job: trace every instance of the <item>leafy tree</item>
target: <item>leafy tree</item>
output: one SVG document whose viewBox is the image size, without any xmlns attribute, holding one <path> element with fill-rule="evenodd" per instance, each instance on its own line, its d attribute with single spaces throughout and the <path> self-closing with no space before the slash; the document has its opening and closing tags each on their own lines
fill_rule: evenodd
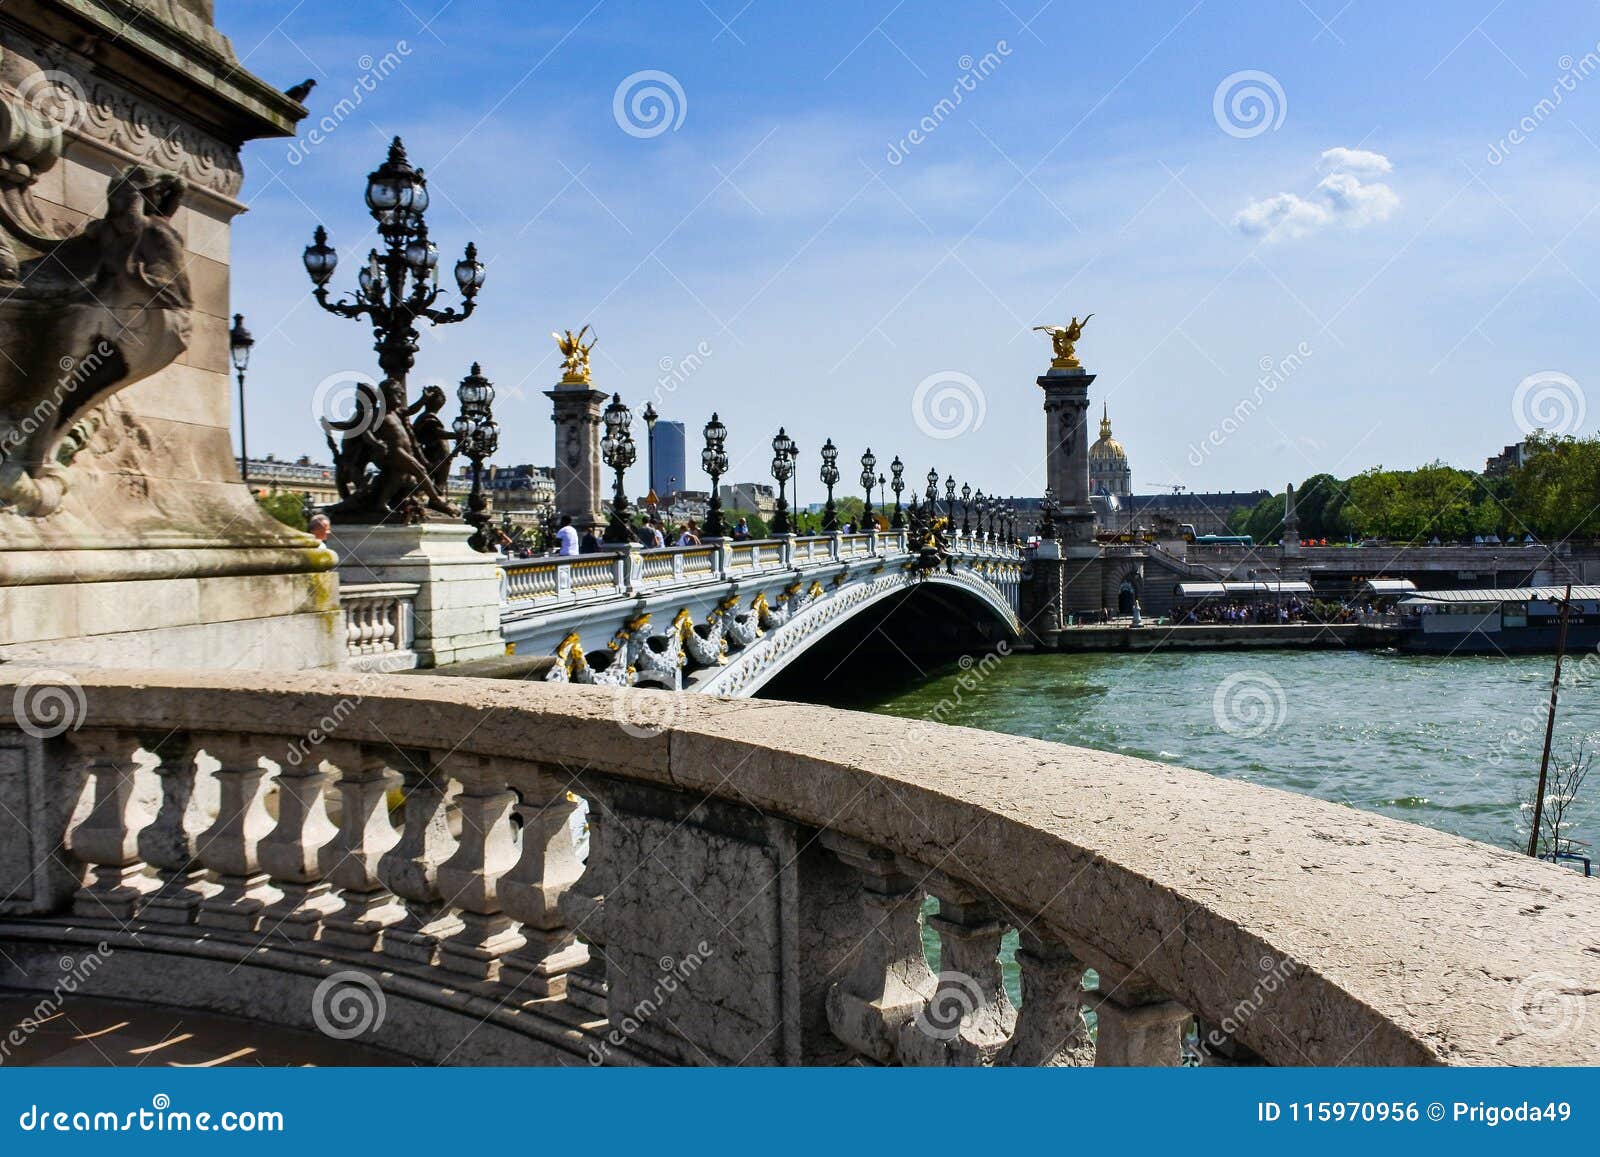
<svg viewBox="0 0 1600 1157">
<path fill-rule="evenodd" d="M 1584 439 L 1537 434 L 1530 438 L 1529 453 L 1522 467 L 1513 470 L 1506 482 L 1510 495 L 1508 502 L 1515 517 L 1545 540 L 1600 536 L 1600 436 Z"/>
<path fill-rule="evenodd" d="M 280 522 L 295 529 L 304 531 L 308 528 L 304 510 L 304 496 L 298 492 L 274 491 L 263 495 L 257 495 L 257 501 L 264 510 Z"/>
</svg>

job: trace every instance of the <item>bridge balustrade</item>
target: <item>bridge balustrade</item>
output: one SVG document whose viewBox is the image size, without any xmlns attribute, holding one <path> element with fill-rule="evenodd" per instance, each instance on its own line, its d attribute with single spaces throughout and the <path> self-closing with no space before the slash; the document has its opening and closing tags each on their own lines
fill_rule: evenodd
<svg viewBox="0 0 1600 1157">
<path fill-rule="evenodd" d="M 1600 928 L 1600 893 L 1566 870 L 1377 815 L 1148 761 L 929 723 L 662 692 L 458 679 L 174 672 L 43 673 L 11 664 L 0 669 L 0 696 L 52 689 L 78 702 L 62 730 L 0 728 L 0 786 L 10 793 L 0 867 L 4 984 L 47 986 L 59 957 L 94 951 L 101 961 L 80 992 L 315 1027 L 328 986 L 357 979 L 388 1008 L 361 1042 L 430 1063 L 1071 1065 L 1593 1063 L 1600 1037 L 1591 944 L 1550 928 Z M 1541 993 L 1564 1011 L 1558 1031 L 1530 1010 Z"/>
<path fill-rule="evenodd" d="M 420 588 L 415 583 L 374 583 L 370 584 L 344 584 L 340 590 L 340 607 L 345 629 L 347 658 L 351 667 L 362 670 L 398 670 L 416 666 L 417 656 L 412 649 L 414 640 L 414 601 Z"/>
<path fill-rule="evenodd" d="M 503 564 L 502 601 L 519 609 L 542 603 L 555 604 L 593 599 L 628 598 L 655 587 L 693 581 L 711 583 L 762 572 L 824 566 L 842 559 L 904 556 L 908 552 L 905 531 L 789 536 L 740 542 L 725 541 L 696 546 L 649 549 L 628 548 L 591 555 L 506 560 Z M 1014 548 L 968 541 L 957 544 L 958 552 L 966 556 L 1017 559 L 1021 556 Z"/>
</svg>

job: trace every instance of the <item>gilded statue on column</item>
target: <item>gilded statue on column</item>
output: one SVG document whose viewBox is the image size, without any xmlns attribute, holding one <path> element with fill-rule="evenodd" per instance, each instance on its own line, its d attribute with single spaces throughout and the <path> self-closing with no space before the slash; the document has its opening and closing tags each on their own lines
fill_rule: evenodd
<svg viewBox="0 0 1600 1157">
<path fill-rule="evenodd" d="M 563 334 L 551 333 L 563 357 L 563 384 L 588 384 L 590 380 L 590 368 L 589 353 L 598 339 L 592 336 L 586 344 L 583 340 L 590 327 L 586 324 L 576 334 L 568 328 Z"/>
<path fill-rule="evenodd" d="M 1081 369 L 1081 362 L 1075 357 L 1075 344 L 1081 337 L 1083 328 L 1094 314 L 1090 313 L 1081 319 L 1073 316 L 1069 324 L 1062 326 L 1035 326 L 1033 330 L 1046 332 L 1051 337 L 1054 356 L 1051 363 L 1051 369 Z"/>
</svg>

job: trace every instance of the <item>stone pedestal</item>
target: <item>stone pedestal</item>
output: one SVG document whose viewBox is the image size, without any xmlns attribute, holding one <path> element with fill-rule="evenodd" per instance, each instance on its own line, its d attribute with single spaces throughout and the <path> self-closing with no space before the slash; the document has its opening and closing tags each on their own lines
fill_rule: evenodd
<svg viewBox="0 0 1600 1157">
<path fill-rule="evenodd" d="M 411 526 L 342 525 L 335 528 L 327 543 L 339 556 L 338 576 L 343 584 L 412 583 L 419 585 L 414 604 L 414 650 L 422 668 L 503 656 L 506 648 L 500 632 L 500 583 L 495 556 L 474 551 L 467 544 L 473 528 L 459 523 L 426 522 Z"/>
</svg>

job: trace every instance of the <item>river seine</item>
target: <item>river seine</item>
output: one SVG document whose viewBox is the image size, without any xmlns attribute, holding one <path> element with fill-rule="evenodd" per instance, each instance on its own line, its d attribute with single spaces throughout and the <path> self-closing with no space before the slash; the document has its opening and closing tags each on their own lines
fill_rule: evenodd
<svg viewBox="0 0 1600 1157">
<path fill-rule="evenodd" d="M 1150 758 L 1314 796 L 1505 847 L 1526 839 L 1519 805 L 1537 773 L 1553 658 L 1410 657 L 1390 653 L 1278 651 L 1092 655 L 1024 654 L 939 670 L 915 688 L 839 688 L 835 702 L 890 715 L 922 718 Z M 1573 739 L 1589 734 L 1600 745 L 1600 696 L 1592 677 L 1563 678 L 1554 751 L 1568 755 Z M 1593 846 L 1600 834 L 1600 770 L 1575 804 L 1571 834 Z"/>
</svg>

